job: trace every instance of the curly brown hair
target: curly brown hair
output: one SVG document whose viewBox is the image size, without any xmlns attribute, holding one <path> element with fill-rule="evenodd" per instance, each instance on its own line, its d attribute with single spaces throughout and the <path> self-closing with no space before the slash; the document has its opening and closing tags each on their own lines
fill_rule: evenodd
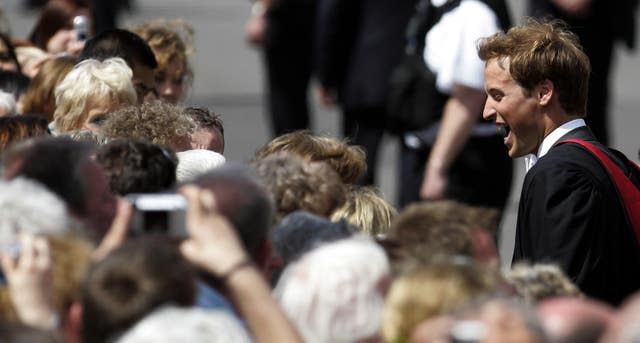
<svg viewBox="0 0 640 343">
<path fill-rule="evenodd" d="M 273 196 L 278 220 L 285 215 L 298 210 L 304 210 L 328 218 L 334 210 L 343 204 L 346 198 L 346 188 L 335 171 L 328 164 L 321 162 L 311 162 L 305 161 L 295 154 L 283 151 L 253 162 L 252 165 L 265 187 Z"/>
<path fill-rule="evenodd" d="M 333 168 L 340 176 L 343 182 L 347 184 L 354 184 L 363 176 L 366 171 L 366 154 L 360 147 L 350 145 L 345 141 L 341 141 L 333 137 L 321 135 L 316 135 L 308 130 L 301 130 L 282 135 L 273 139 L 262 147 L 255 153 L 254 160 L 258 160 L 276 152 L 282 151 L 286 151 L 297 154 L 304 159 L 310 161 L 320 161 L 325 162 Z"/>
<path fill-rule="evenodd" d="M 158 101 L 146 102 L 138 106 L 130 106 L 115 111 L 109 115 L 102 125 L 101 128 L 104 135 L 110 138 L 130 138 L 149 142 L 173 148 L 177 152 L 189 149 L 190 135 L 195 129 L 196 125 L 194 121 L 184 114 L 184 109 L 181 107 Z"/>
<path fill-rule="evenodd" d="M 97 149 L 96 160 L 103 168 L 108 177 L 112 193 L 124 196 L 131 193 L 153 193 L 167 190 L 175 184 L 178 159 L 175 153 L 171 150 L 151 143 L 127 139 L 116 139 Z"/>
<path fill-rule="evenodd" d="M 129 30 L 138 35 L 147 42 L 153 51 L 157 61 L 158 65 L 155 71 L 155 75 L 161 75 L 166 73 L 167 66 L 173 61 L 177 62 L 181 68 L 177 72 L 183 76 L 182 83 L 184 87 L 191 84 L 193 80 L 193 72 L 188 59 L 193 52 L 193 38 L 194 30 L 185 20 L 179 19 L 170 20 L 162 19 L 157 19 L 144 22 L 133 27 Z"/>
<path fill-rule="evenodd" d="M 456 255 L 473 256 L 472 231 L 477 228 L 485 229 L 490 233 L 500 218 L 499 211 L 490 209 L 473 207 L 455 201 L 447 200 L 412 204 L 403 209 L 393 221 L 387 239 L 394 244 L 398 244 L 400 258 L 411 257 L 427 260 L 434 256 L 441 255 Z"/>
</svg>

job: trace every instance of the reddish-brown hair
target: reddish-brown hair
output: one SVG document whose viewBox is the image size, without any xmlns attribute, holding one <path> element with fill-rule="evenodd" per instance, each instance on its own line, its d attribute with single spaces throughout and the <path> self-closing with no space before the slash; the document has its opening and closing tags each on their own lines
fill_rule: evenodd
<svg viewBox="0 0 640 343">
<path fill-rule="evenodd" d="M 511 28 L 506 33 L 502 32 L 497 33 L 481 41 L 479 47 L 479 57 L 484 61 L 496 58 L 501 67 L 507 68 L 512 78 L 522 87 L 528 91 L 532 91 L 541 81 L 550 80 L 558 92 L 560 105 L 569 114 L 585 116 L 589 76 L 591 68 L 589 60 L 582 48 L 576 36 L 568 30 L 562 21 L 540 21 L 533 19 L 529 19 L 522 25 Z"/>
</svg>

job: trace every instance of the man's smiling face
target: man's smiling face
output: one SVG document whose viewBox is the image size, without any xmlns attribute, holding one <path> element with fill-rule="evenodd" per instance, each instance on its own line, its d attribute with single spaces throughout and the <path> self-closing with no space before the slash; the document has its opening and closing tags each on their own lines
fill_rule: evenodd
<svg viewBox="0 0 640 343">
<path fill-rule="evenodd" d="M 496 57 L 487 61 L 485 65 L 484 78 L 485 90 L 488 96 L 484 107 L 483 116 L 486 120 L 492 121 L 499 127 L 505 131 L 504 143 L 507 147 L 509 156 L 513 158 L 520 157 L 532 153 L 536 153 L 538 148 L 545 136 L 544 119 L 535 90 L 529 92 L 512 79 L 510 74 L 507 61 L 500 62 Z"/>
</svg>

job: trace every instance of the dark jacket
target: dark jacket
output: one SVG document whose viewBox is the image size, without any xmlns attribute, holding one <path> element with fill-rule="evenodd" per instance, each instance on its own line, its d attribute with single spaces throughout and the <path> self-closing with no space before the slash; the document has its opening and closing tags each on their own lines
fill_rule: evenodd
<svg viewBox="0 0 640 343">
<path fill-rule="evenodd" d="M 638 0 L 618 0 L 614 1 L 600 0 L 593 0 L 591 12 L 584 18 L 578 18 L 572 17 L 562 11 L 549 0 L 529 0 L 529 13 L 536 17 L 543 17 L 548 16 L 561 19 L 567 22 L 571 27 L 576 28 L 594 26 L 602 32 L 602 36 L 607 37 L 612 37 L 616 40 L 623 41 L 627 47 L 632 48 L 635 46 L 635 41 L 636 9 L 638 4 Z"/>
<path fill-rule="evenodd" d="M 582 148 L 574 144 L 563 144 L 552 148 L 525 176 L 518 213 L 514 261 L 547 262 L 557 263 L 580 288 L 587 295 L 616 305 L 640 288 L 640 246 L 626 215 L 623 204 L 609 175 L 596 158 Z M 640 176 L 624 157 L 616 155 L 598 143 L 587 126 L 572 131 L 560 139 L 578 138 L 586 140 L 601 147 L 631 179 L 636 186 L 640 185 Z"/>
<path fill-rule="evenodd" d="M 389 88 L 389 80 L 392 69 L 398 64 L 402 56 L 405 43 L 405 30 L 408 22 L 414 11 L 416 0 L 320 0 L 318 27 L 318 43 L 316 51 L 316 68 L 319 81 L 326 88 L 337 90 L 341 105 L 345 108 L 371 107 L 385 104 Z"/>
</svg>

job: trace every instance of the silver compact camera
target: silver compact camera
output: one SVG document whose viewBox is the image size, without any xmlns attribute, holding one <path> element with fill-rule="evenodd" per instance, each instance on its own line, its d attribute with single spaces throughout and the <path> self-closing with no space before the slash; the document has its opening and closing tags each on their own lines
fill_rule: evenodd
<svg viewBox="0 0 640 343">
<path fill-rule="evenodd" d="M 186 211 L 188 203 L 185 197 L 181 195 L 172 193 L 161 193 L 157 194 L 131 194 L 126 196 L 127 200 L 132 204 L 133 212 L 130 232 L 135 236 L 152 233 L 159 234 L 166 234 L 173 237 L 183 238 L 187 237 L 186 222 Z"/>
<path fill-rule="evenodd" d="M 76 37 L 77 41 L 81 42 L 86 41 L 89 37 L 89 25 L 88 18 L 85 16 L 81 15 L 73 18 L 73 27 L 76 33 Z"/>
</svg>

